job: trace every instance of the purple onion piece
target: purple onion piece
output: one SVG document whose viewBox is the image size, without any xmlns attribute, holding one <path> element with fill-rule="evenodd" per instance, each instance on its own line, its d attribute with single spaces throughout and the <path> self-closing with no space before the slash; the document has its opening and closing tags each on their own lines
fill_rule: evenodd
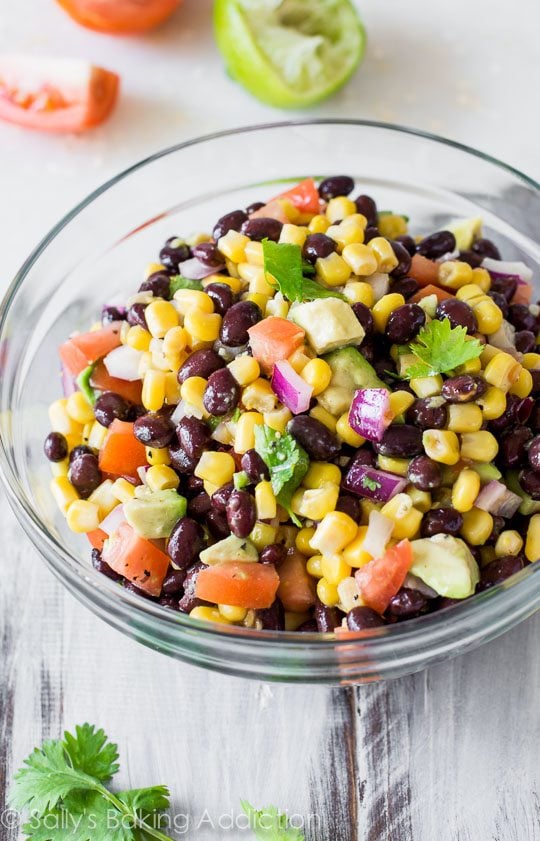
<svg viewBox="0 0 540 841">
<path fill-rule="evenodd" d="M 224 268 L 224 263 L 216 266 L 210 266 L 204 263 L 196 257 L 194 257 L 180 263 L 179 262 L 178 269 L 179 274 L 184 277 L 191 280 L 200 280 L 219 272 Z"/>
<path fill-rule="evenodd" d="M 287 361 L 278 361 L 274 366 L 271 383 L 273 391 L 281 402 L 294 414 L 298 414 L 308 411 L 313 391 L 313 388 L 301 378 Z"/>
<path fill-rule="evenodd" d="M 359 463 L 353 463 L 350 468 L 342 483 L 343 488 L 357 495 L 377 501 L 386 502 L 405 488 L 408 482 L 406 478 Z"/>
</svg>

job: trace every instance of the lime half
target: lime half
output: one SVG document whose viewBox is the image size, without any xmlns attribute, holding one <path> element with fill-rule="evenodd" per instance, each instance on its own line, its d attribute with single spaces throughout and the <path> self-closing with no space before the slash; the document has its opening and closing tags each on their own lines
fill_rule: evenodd
<svg viewBox="0 0 540 841">
<path fill-rule="evenodd" d="M 365 31 L 351 0 L 216 0 L 214 8 L 214 20 L 217 42 L 231 77 L 262 101 L 281 108 L 302 108 L 313 104 L 333 94 L 348 80 L 362 59 L 366 40 Z"/>
</svg>

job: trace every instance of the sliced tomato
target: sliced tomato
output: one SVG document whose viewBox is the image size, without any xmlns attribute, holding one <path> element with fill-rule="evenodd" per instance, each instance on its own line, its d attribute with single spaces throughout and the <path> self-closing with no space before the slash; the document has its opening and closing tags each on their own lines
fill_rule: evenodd
<svg viewBox="0 0 540 841">
<path fill-rule="evenodd" d="M 73 376 L 77 376 L 89 365 L 106 355 L 121 344 L 120 337 L 120 322 L 113 322 L 98 330 L 72 336 L 69 340 L 60 346 L 59 351 L 60 357 L 63 363 Z"/>
<path fill-rule="evenodd" d="M 304 343 L 305 333 L 303 329 L 286 319 L 278 317 L 268 317 L 259 322 L 248 330 L 250 347 L 253 355 L 266 373 L 270 374 L 276 362 L 287 359 L 292 353 Z"/>
<path fill-rule="evenodd" d="M 297 552 L 291 552 L 280 566 L 278 571 L 280 582 L 278 590 L 278 596 L 286 610 L 299 613 L 309 610 L 316 603 L 316 585 L 314 580 L 307 570 L 305 557 Z"/>
<path fill-rule="evenodd" d="M 57 58 L 41 58 L 22 56 L 4 56 L 0 58 L 0 119 L 33 129 L 66 133 L 81 132 L 104 121 L 113 109 L 118 94 L 119 77 L 114 73 L 81 60 Z"/>
<path fill-rule="evenodd" d="M 386 609 L 391 599 L 401 588 L 413 561 L 413 556 L 411 544 L 407 538 L 387 550 L 383 556 L 370 562 L 356 571 L 355 578 L 362 598 L 365 604 L 382 614 Z"/>
<path fill-rule="evenodd" d="M 106 437 L 99 453 L 99 467 L 104 473 L 136 479 L 138 478 L 137 469 L 147 463 L 145 446 L 137 440 L 133 430 L 135 424 L 115 419 L 108 429 Z"/>
<path fill-rule="evenodd" d="M 285 224 L 289 223 L 290 220 L 285 211 L 284 204 L 277 199 L 268 203 L 258 210 L 250 214 L 250 218 L 273 218 Z"/>
<path fill-rule="evenodd" d="M 195 595 L 203 600 L 219 604 L 224 604 L 253 609 L 260 609 L 269 608 L 274 602 L 279 582 L 278 574 L 273 566 L 264 564 L 238 561 L 230 561 L 201 570 L 198 576 L 195 587 Z"/>
<path fill-rule="evenodd" d="M 522 304 L 528 306 L 530 305 L 532 298 L 532 294 L 533 290 L 531 285 L 529 283 L 519 282 L 513 297 L 510 304 Z"/>
<path fill-rule="evenodd" d="M 424 298 L 435 294 L 439 302 L 454 297 L 450 292 L 444 290 L 439 287 L 429 283 L 428 285 L 420 288 L 408 301 L 416 303 Z"/>
<path fill-rule="evenodd" d="M 134 34 L 144 32 L 155 27 L 167 19 L 183 0 L 57 0 L 60 6 L 78 23 L 93 30 L 114 34 Z"/>
<path fill-rule="evenodd" d="M 142 391 L 142 381 L 131 381 L 123 380 L 110 376 L 103 361 L 98 361 L 93 370 L 90 379 L 90 385 L 94 388 L 103 391 L 111 391 L 117 393 L 125 399 L 136 404 L 140 404 Z"/>
<path fill-rule="evenodd" d="M 140 589 L 152 596 L 160 596 L 163 582 L 169 566 L 170 561 L 169 556 L 162 551 L 153 543 L 137 534 L 127 522 L 123 522 L 105 543 L 102 552 L 103 560 L 115 571 L 130 581 Z"/>
<path fill-rule="evenodd" d="M 310 214 L 314 215 L 320 212 L 320 200 L 318 191 L 313 178 L 306 178 L 293 187 L 277 196 L 276 199 L 288 199 L 302 214 Z"/>
<path fill-rule="evenodd" d="M 419 254 L 415 254 L 412 258 L 410 268 L 408 272 L 408 276 L 414 278 L 420 286 L 435 285 L 439 284 L 438 278 L 439 264 Z"/>
<path fill-rule="evenodd" d="M 87 533 L 86 535 L 92 547 L 101 551 L 103 548 L 105 541 L 108 537 L 108 533 L 99 528 Z"/>
</svg>

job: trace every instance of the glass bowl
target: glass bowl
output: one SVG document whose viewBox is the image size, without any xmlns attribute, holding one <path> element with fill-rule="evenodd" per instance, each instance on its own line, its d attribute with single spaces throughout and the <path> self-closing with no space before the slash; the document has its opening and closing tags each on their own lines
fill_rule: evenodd
<svg viewBox="0 0 540 841">
<path fill-rule="evenodd" d="M 183 143 L 138 163 L 94 192 L 59 223 L 25 262 L 3 301 L 0 317 L 1 364 L 0 465 L 9 499 L 24 530 L 57 577 L 80 600 L 111 625 L 147 645 L 182 660 L 208 668 L 245 677 L 296 682 L 331 683 L 367 682 L 411 673 L 496 637 L 533 613 L 540 603 L 540 565 L 532 565 L 501 585 L 458 606 L 430 616 L 379 629 L 348 639 L 325 635 L 255 631 L 202 623 L 125 591 L 90 567 L 88 542 L 68 530 L 49 493 L 50 472 L 41 448 L 48 430 L 47 406 L 61 392 L 56 348 L 74 328 L 84 330 L 117 293 L 137 288 L 145 265 L 155 258 L 163 241 L 173 235 L 208 229 L 223 212 L 275 195 L 288 183 L 309 176 L 321 177 L 343 172 L 356 177 L 358 190 L 375 195 L 379 207 L 409 214 L 413 233 L 439 229 L 452 217 L 483 216 L 488 236 L 498 243 L 506 259 L 524 259 L 539 275 L 540 249 L 535 240 L 540 212 L 540 186 L 512 168 L 464 146 L 396 126 L 348 120 L 303 120 L 224 132 Z"/>
</svg>

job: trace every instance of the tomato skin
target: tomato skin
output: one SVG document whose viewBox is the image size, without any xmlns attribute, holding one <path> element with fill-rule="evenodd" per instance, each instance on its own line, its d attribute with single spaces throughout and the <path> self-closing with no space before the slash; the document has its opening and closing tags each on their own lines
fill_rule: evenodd
<svg viewBox="0 0 540 841">
<path fill-rule="evenodd" d="M 99 528 L 87 533 L 86 535 L 92 547 L 101 551 L 103 548 L 104 544 L 108 537 L 108 534 L 101 529 Z"/>
<path fill-rule="evenodd" d="M 97 362 L 92 372 L 90 379 L 90 386 L 101 391 L 113 391 L 132 403 L 137 404 L 141 403 L 142 385 L 142 381 L 131 381 L 123 380 L 110 376 L 102 360 Z"/>
<path fill-rule="evenodd" d="M 123 576 L 134 584 L 140 589 L 152 596 L 160 596 L 163 582 L 169 566 L 170 558 L 154 544 L 148 540 L 138 535 L 127 522 L 123 522 L 104 545 L 102 552 L 103 559 L 114 571 Z"/>
<path fill-rule="evenodd" d="M 510 304 L 521 304 L 529 306 L 531 302 L 533 289 L 529 283 L 519 283 Z"/>
<path fill-rule="evenodd" d="M 362 598 L 365 604 L 381 614 L 386 610 L 391 599 L 401 588 L 413 561 L 413 556 L 411 544 L 407 538 L 389 548 L 383 556 L 370 562 L 356 571 L 355 578 Z"/>
<path fill-rule="evenodd" d="M 266 373 L 270 374 L 276 362 L 287 359 L 292 353 L 304 343 L 305 331 L 289 320 L 278 317 L 268 317 L 259 322 L 248 330 L 250 347 L 253 355 Z"/>
<path fill-rule="evenodd" d="M 313 178 L 306 178 L 290 189 L 285 191 L 275 198 L 280 199 L 288 199 L 301 213 L 310 214 L 318 214 L 320 210 L 320 199 L 318 191 Z"/>
<path fill-rule="evenodd" d="M 410 268 L 408 272 L 408 276 L 414 278 L 420 286 L 425 286 L 432 285 L 439 286 L 438 278 L 439 264 L 419 254 L 415 254 L 412 258 Z"/>
<path fill-rule="evenodd" d="M 120 337 L 120 322 L 113 322 L 98 330 L 79 334 L 73 336 L 60 346 L 59 351 L 61 361 L 74 377 L 78 376 L 88 365 L 93 363 L 121 344 Z"/>
<path fill-rule="evenodd" d="M 135 34 L 147 31 L 157 26 L 169 17 L 183 0 L 57 0 L 60 6 L 78 23 L 95 31 L 113 34 Z"/>
<path fill-rule="evenodd" d="M 278 596 L 286 610 L 298 613 L 308 611 L 316 602 L 316 588 L 315 581 L 306 570 L 306 559 L 299 552 L 290 552 L 280 566 L 278 571 L 280 582 L 278 590 Z"/>
<path fill-rule="evenodd" d="M 259 209 L 250 214 L 250 218 L 272 218 L 286 224 L 290 221 L 286 213 L 282 204 L 279 200 L 274 199 Z"/>
<path fill-rule="evenodd" d="M 260 609 L 269 608 L 274 602 L 279 583 L 279 578 L 274 566 L 264 564 L 238 561 L 229 561 L 203 569 L 198 575 L 195 587 L 195 595 L 199 598 L 217 604 L 225 604 L 252 609 Z"/>
<path fill-rule="evenodd" d="M 119 88 L 119 77 L 115 73 L 76 59 L 50 59 L 27 56 L 5 56 L 0 59 L 0 119 L 31 129 L 62 133 L 78 133 L 99 124 L 108 117 L 115 105 Z"/>
<path fill-rule="evenodd" d="M 103 472 L 117 477 L 122 476 L 138 480 L 137 468 L 146 465 L 146 451 L 144 445 L 135 438 L 133 430 L 135 424 L 115 419 L 108 429 L 107 435 L 99 453 L 99 467 Z"/>
<path fill-rule="evenodd" d="M 444 290 L 439 287 L 432 284 L 429 284 L 421 288 L 408 300 L 413 303 L 418 303 L 422 299 L 431 295 L 436 295 L 439 302 L 455 297 L 454 295 L 449 292 Z"/>
</svg>

